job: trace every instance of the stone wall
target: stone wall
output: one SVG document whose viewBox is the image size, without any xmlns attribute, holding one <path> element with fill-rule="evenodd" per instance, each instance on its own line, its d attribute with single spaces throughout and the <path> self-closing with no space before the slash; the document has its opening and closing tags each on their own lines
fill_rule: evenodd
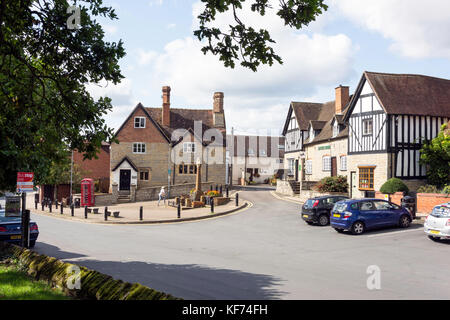
<svg viewBox="0 0 450 320">
<path fill-rule="evenodd" d="M 289 182 L 287 181 L 281 180 L 277 180 L 277 185 L 276 192 L 281 194 L 290 196 L 294 196 L 294 192 L 291 187 Z"/>
<path fill-rule="evenodd" d="M 113 202 L 113 194 L 105 194 L 101 195 L 96 195 L 95 198 L 95 206 L 107 206 L 112 204 Z"/>
<path fill-rule="evenodd" d="M 348 197 L 349 195 L 346 193 L 336 193 L 332 192 L 328 193 L 323 193 L 316 191 L 306 190 L 302 190 L 302 191 L 299 198 L 300 198 L 300 202 L 306 202 L 308 199 L 322 196 L 331 195 Z"/>
<path fill-rule="evenodd" d="M 158 200 L 159 193 L 162 186 L 157 186 L 159 187 L 154 187 L 144 188 L 136 190 L 136 201 L 149 201 Z M 189 195 L 191 190 L 195 188 L 195 184 L 182 184 L 178 185 L 170 185 L 170 193 L 169 197 L 172 198 L 183 195 Z M 204 191 L 210 188 L 210 184 L 215 186 L 215 182 L 206 182 L 203 186 Z M 168 185 L 164 185 L 166 192 L 168 192 Z"/>
</svg>

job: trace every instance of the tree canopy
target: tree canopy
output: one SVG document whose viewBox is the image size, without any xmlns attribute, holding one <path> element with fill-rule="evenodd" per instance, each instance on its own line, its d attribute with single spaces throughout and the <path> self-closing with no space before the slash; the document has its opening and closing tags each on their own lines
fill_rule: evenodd
<svg viewBox="0 0 450 320">
<path fill-rule="evenodd" d="M 75 5 L 80 8 L 79 15 L 81 28 L 70 28 L 68 21 L 71 15 L 67 1 L 63 0 L 22 0 L 18 1 L 0 0 L 0 189 L 14 190 L 17 171 L 34 171 L 37 182 L 42 182 L 50 172 L 51 165 L 67 157 L 67 150 L 76 149 L 86 153 L 86 157 L 94 157 L 102 141 L 109 141 L 113 136 L 112 129 L 108 128 L 103 117 L 112 107 L 110 98 L 93 99 L 86 89 L 87 83 L 99 83 L 104 80 L 117 84 L 123 78 L 117 61 L 125 55 L 122 41 L 110 43 L 104 40 L 104 32 L 95 17 L 99 16 L 113 19 L 117 18 L 113 9 L 102 5 L 102 0 L 76 1 Z"/>
<path fill-rule="evenodd" d="M 447 124 L 444 124 L 441 129 L 440 134 L 431 141 L 424 144 L 421 150 L 421 155 L 420 159 L 421 163 L 427 166 L 427 179 L 429 183 L 438 187 L 442 187 L 449 183 L 450 179 L 450 131 L 448 131 Z"/>
<path fill-rule="evenodd" d="M 267 64 L 271 66 L 275 62 L 282 63 L 282 59 L 274 50 L 271 46 L 275 41 L 266 29 L 262 29 L 256 30 L 245 23 L 245 19 L 239 16 L 239 12 L 242 8 L 244 3 L 250 3 L 251 10 L 262 16 L 269 10 L 277 10 L 277 15 L 283 21 L 285 25 L 294 28 L 299 29 L 307 25 L 329 7 L 321 0 L 277 0 L 278 6 L 276 9 L 271 4 L 276 1 L 267 0 L 201 0 L 205 5 L 203 12 L 198 17 L 200 24 L 199 29 L 194 31 L 194 35 L 200 40 L 206 40 L 207 44 L 202 49 L 203 54 L 211 53 L 218 56 L 225 66 L 234 68 L 237 60 L 241 61 L 241 65 L 254 71 L 262 64 Z M 223 30 L 213 25 L 213 22 L 219 14 L 232 10 L 235 24 L 229 24 L 229 30 Z"/>
</svg>

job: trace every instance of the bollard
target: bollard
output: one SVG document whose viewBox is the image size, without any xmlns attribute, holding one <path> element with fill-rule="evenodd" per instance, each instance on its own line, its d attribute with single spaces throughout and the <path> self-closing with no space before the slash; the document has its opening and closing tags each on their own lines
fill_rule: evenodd
<svg viewBox="0 0 450 320">
<path fill-rule="evenodd" d="M 41 202 L 42 211 L 44 211 L 44 204 L 45 206 L 44 202 Z"/>
<path fill-rule="evenodd" d="M 181 218 L 181 203 L 178 203 L 177 210 L 177 217 L 180 218 Z"/>
<path fill-rule="evenodd" d="M 63 204 L 61 201 L 60 210 L 60 214 L 63 215 Z"/>
<path fill-rule="evenodd" d="M 108 207 L 105 207 L 104 214 L 104 220 L 107 221 L 108 217 L 107 213 L 108 211 Z"/>
<path fill-rule="evenodd" d="M 71 216 L 74 217 L 74 206 L 73 202 L 70 206 L 71 210 Z"/>
<path fill-rule="evenodd" d="M 85 212 L 84 210 L 85 219 L 89 218 L 88 217 L 88 206 L 85 206 Z"/>
<path fill-rule="evenodd" d="M 141 206 L 140 209 L 140 221 L 144 220 L 143 219 L 143 206 Z"/>
<path fill-rule="evenodd" d="M 35 208 L 37 211 L 38 206 L 38 202 L 35 202 Z"/>
<path fill-rule="evenodd" d="M 57 211 L 58 207 L 58 200 L 56 200 L 55 203 L 55 208 Z"/>
<path fill-rule="evenodd" d="M 50 199 L 49 204 L 49 212 L 52 213 L 52 202 Z"/>
<path fill-rule="evenodd" d="M 221 195 L 223 192 L 223 187 L 221 184 L 219 189 L 220 193 Z"/>
<path fill-rule="evenodd" d="M 214 213 L 214 198 L 211 198 L 211 213 Z"/>
<path fill-rule="evenodd" d="M 218 185 L 216 183 L 215 187 L 215 191 L 218 191 Z"/>
<path fill-rule="evenodd" d="M 239 195 L 240 194 L 236 193 L 236 206 L 240 205 L 239 204 Z"/>
<path fill-rule="evenodd" d="M 229 189 L 227 185 L 226 187 L 226 196 L 228 199 L 229 195 Z"/>
<path fill-rule="evenodd" d="M 209 190 L 212 191 L 213 191 L 213 186 L 211 185 Z"/>
</svg>

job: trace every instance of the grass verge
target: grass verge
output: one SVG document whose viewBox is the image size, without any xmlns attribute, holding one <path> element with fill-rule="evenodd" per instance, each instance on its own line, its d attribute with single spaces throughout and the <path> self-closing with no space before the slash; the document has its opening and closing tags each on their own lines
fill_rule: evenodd
<svg viewBox="0 0 450 320">
<path fill-rule="evenodd" d="M 46 283 L 42 281 L 35 281 L 25 273 L 12 266 L 0 265 L 0 300 L 69 300 L 70 298 L 64 295 L 62 291 L 56 288 L 52 288 Z"/>
</svg>

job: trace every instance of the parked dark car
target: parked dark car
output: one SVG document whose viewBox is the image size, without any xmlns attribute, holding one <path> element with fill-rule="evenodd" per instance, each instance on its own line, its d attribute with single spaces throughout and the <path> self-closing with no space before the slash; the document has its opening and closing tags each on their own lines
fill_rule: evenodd
<svg viewBox="0 0 450 320">
<path fill-rule="evenodd" d="M 4 215 L 0 217 L 0 241 L 17 244 L 21 244 L 22 237 L 21 234 L 21 218 L 4 217 Z M 34 247 L 39 234 L 39 230 L 37 224 L 31 220 L 30 225 L 30 247 Z M 2 210 L 0 210 L 0 214 L 2 214 Z"/>
<path fill-rule="evenodd" d="M 302 208 L 302 218 L 309 224 L 318 224 L 322 226 L 327 226 L 330 222 L 330 213 L 336 203 L 349 198 L 342 196 L 322 196 L 320 197 L 312 198 L 307 200 L 304 204 Z"/>
<path fill-rule="evenodd" d="M 404 228 L 409 227 L 413 218 L 409 210 L 387 201 L 378 199 L 351 199 L 342 201 L 336 203 L 331 213 L 331 226 L 338 232 L 350 231 L 356 235 L 363 234 L 366 230 L 397 226 Z"/>
</svg>

